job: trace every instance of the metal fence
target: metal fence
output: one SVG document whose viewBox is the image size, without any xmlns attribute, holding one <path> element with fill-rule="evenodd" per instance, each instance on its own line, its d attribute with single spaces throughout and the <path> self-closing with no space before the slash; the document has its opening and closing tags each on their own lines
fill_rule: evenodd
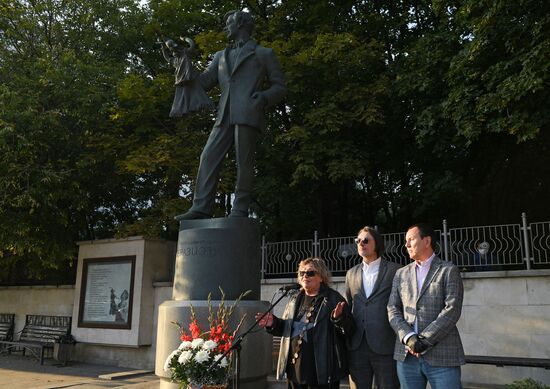
<svg viewBox="0 0 550 389">
<path fill-rule="evenodd" d="M 530 223 L 530 245 L 531 251 L 529 252 L 531 256 L 533 263 L 537 265 L 540 264 L 546 264 L 550 263 L 550 222 L 541 222 L 537 223 Z"/>
<path fill-rule="evenodd" d="M 527 216 L 523 212 L 521 223 L 517 224 L 449 228 L 446 220 L 443 221 L 441 230 L 436 230 L 437 247 L 436 252 L 442 259 L 451 261 L 463 271 L 479 271 L 514 270 L 550 267 L 550 222 L 527 223 Z M 347 270 L 362 260 L 353 241 L 354 236 L 327 238 L 319 239 L 316 231 L 313 239 L 272 243 L 262 240 L 262 270 L 264 278 L 293 277 L 300 260 L 310 256 L 318 256 L 324 259 L 333 275 L 344 275 Z M 387 260 L 405 265 L 411 262 L 405 247 L 405 232 L 382 234 L 386 248 L 384 256 Z"/>
</svg>

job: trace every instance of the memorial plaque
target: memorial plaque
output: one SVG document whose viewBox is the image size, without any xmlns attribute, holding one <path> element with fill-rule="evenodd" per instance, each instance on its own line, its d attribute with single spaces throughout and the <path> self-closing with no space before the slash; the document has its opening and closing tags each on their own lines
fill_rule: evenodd
<svg viewBox="0 0 550 389">
<path fill-rule="evenodd" d="M 135 256 L 125 256 L 123 257 L 95 258 L 83 259 L 83 269 L 79 311 L 78 326 L 84 327 L 123 329 L 130 329 L 133 298 L 134 270 L 135 266 Z"/>
</svg>

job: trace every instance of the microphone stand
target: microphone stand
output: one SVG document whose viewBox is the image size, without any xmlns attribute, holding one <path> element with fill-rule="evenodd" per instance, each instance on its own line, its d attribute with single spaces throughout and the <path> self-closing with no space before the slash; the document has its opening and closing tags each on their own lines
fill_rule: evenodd
<svg viewBox="0 0 550 389">
<path fill-rule="evenodd" d="M 212 363 L 208 368 L 209 371 L 213 369 L 228 355 L 234 350 L 238 351 L 237 352 L 235 360 L 236 374 L 235 384 L 232 389 L 238 389 L 240 378 L 240 356 L 241 344 L 244 339 L 258 324 L 267 314 L 271 312 L 276 305 L 285 297 L 287 296 L 292 289 L 287 289 L 275 302 L 271 304 L 267 311 L 264 312 L 245 332 L 238 336 L 236 340 L 232 344 L 230 348 L 224 352 L 220 358 Z"/>
</svg>

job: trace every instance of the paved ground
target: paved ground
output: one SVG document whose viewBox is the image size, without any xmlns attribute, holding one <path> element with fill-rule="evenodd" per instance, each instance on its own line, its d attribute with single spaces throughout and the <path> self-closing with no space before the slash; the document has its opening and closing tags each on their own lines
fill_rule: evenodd
<svg viewBox="0 0 550 389">
<path fill-rule="evenodd" d="M 73 362 L 64 367 L 47 358 L 42 366 L 35 360 L 17 355 L 0 355 L 0 387 L 12 389 L 21 388 L 37 389 L 64 388 L 94 389 L 98 388 L 129 387 L 133 389 L 150 388 L 158 388 L 158 378 L 152 374 L 148 374 L 128 377 L 116 380 L 104 380 L 97 378 L 101 375 L 123 372 L 130 369 Z"/>
<path fill-rule="evenodd" d="M 13 355 L 0 354 L 0 389 L 48 389 L 61 388 L 84 389 L 118 388 L 135 389 L 159 389 L 159 379 L 153 373 L 115 367 L 84 363 L 72 362 L 66 366 L 62 366 L 51 359 L 46 359 L 43 365 L 32 359 L 18 355 Z M 269 389 L 287 389 L 285 384 L 274 380 L 274 377 L 269 377 Z M 489 387 L 481 387 L 469 385 L 465 385 L 465 389 L 486 389 Z M 121 377 L 114 379 L 100 379 L 99 376 L 117 376 Z M 340 389 L 349 389 L 348 384 L 341 384 Z"/>
<path fill-rule="evenodd" d="M 118 388 L 135 389 L 159 389 L 159 379 L 151 372 L 145 372 L 122 368 L 85 363 L 72 362 L 66 366 L 62 366 L 51 359 L 46 359 L 44 365 L 40 365 L 37 361 L 24 356 L 0 354 L 0 388 L 17 389 L 48 389 L 61 388 L 84 389 Z M 271 376 L 269 389 L 286 389 L 286 385 L 277 382 Z M 99 376 L 114 376 L 113 379 L 100 379 Z M 118 374 L 123 377 L 115 378 Z"/>
</svg>

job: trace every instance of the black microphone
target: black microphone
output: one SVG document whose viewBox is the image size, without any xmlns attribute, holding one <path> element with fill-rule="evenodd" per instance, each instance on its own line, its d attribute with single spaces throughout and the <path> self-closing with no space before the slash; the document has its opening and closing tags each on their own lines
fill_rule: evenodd
<svg viewBox="0 0 550 389">
<path fill-rule="evenodd" d="M 293 284 L 289 285 L 283 286 L 279 288 L 279 291 L 289 291 L 298 290 L 302 288 L 303 287 L 299 284 Z"/>
</svg>

